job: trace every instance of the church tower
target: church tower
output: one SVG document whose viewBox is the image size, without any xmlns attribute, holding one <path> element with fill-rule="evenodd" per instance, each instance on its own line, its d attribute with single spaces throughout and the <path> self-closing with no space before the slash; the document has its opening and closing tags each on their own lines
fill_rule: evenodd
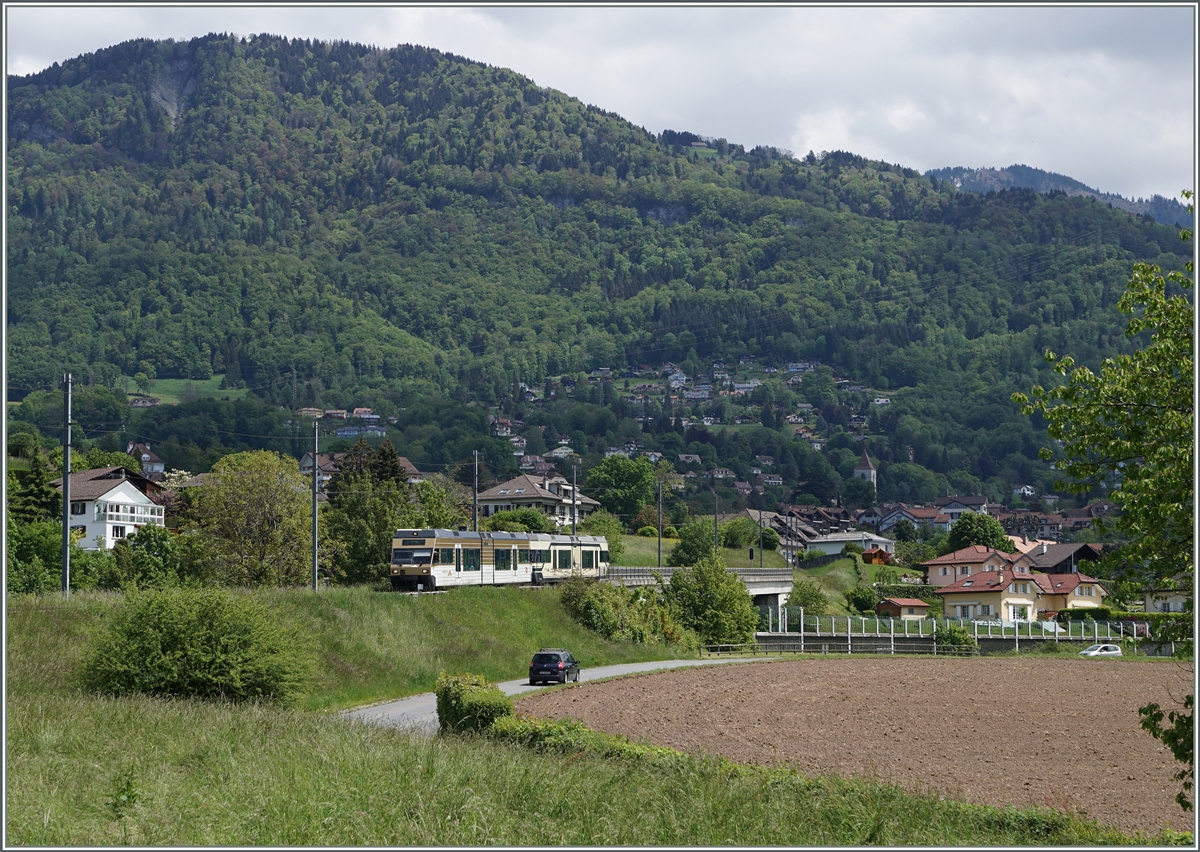
<svg viewBox="0 0 1200 852">
<path fill-rule="evenodd" d="M 862 479 L 869 482 L 873 485 L 877 485 L 876 478 L 876 470 L 869 458 L 864 447 L 861 458 L 856 466 L 854 470 L 854 477 Z"/>
</svg>

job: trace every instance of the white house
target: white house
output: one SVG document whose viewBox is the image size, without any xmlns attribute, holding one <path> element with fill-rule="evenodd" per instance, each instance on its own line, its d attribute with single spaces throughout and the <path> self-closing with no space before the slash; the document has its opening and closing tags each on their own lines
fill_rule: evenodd
<svg viewBox="0 0 1200 852">
<path fill-rule="evenodd" d="M 164 509 L 147 495 L 161 492 L 160 486 L 143 475 L 119 466 L 70 473 L 70 508 L 71 530 L 84 533 L 79 545 L 88 550 L 111 549 L 117 541 L 132 535 L 140 528 L 147 525 L 165 526 Z M 62 479 L 58 478 L 52 484 L 62 491 Z"/>
<path fill-rule="evenodd" d="M 859 544 L 865 549 L 876 547 L 888 553 L 894 553 L 895 542 L 890 539 L 860 531 L 854 532 L 834 532 L 810 538 L 803 543 L 807 551 L 819 552 L 829 555 L 841 553 L 847 543 Z"/>
<path fill-rule="evenodd" d="M 165 471 L 165 462 L 151 450 L 149 443 L 140 443 L 130 442 L 125 453 L 141 462 L 142 472 L 152 479 L 159 479 Z"/>
</svg>

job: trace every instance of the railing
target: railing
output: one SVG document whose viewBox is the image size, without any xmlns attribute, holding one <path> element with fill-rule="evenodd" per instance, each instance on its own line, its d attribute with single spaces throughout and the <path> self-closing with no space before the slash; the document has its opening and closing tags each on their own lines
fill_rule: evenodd
<svg viewBox="0 0 1200 852">
<path fill-rule="evenodd" d="M 1034 621 L 1006 622 L 995 620 L 973 620 L 964 618 L 918 619 L 898 619 L 875 616 L 805 616 L 801 607 L 769 607 L 760 607 L 760 626 L 770 633 L 800 632 L 818 635 L 872 635 L 878 637 L 891 635 L 921 637 L 931 636 L 948 625 L 958 625 L 971 631 L 974 638 L 1018 638 L 1099 642 L 1121 640 L 1127 638 L 1143 639 L 1151 636 L 1150 623 L 1138 621 L 1071 621 L 1063 623 Z"/>
<path fill-rule="evenodd" d="M 628 585 L 632 584 L 647 585 L 651 584 L 655 573 L 661 574 L 664 581 L 669 581 L 674 572 L 681 569 L 674 567 L 644 567 L 608 566 L 603 579 Z M 726 568 L 727 573 L 736 574 L 747 582 L 771 583 L 769 582 L 791 583 L 793 576 L 791 569 Z"/>
</svg>

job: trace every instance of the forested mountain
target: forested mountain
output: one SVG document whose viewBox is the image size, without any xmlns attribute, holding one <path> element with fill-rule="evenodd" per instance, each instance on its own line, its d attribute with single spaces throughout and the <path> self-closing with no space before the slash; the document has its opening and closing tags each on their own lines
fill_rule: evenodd
<svg viewBox="0 0 1200 852">
<path fill-rule="evenodd" d="M 422 398 L 512 404 L 517 382 L 540 388 L 549 376 L 674 361 L 699 369 L 748 355 L 766 364 L 810 358 L 896 398 L 869 441 L 872 453 L 978 484 L 1022 459 L 1027 474 L 1041 440 L 1007 395 L 1050 377 L 1041 354 L 1047 346 L 1088 363 L 1129 348 L 1115 305 L 1135 259 L 1181 269 L 1187 252 L 1175 229 L 1086 198 L 1016 189 L 979 196 L 909 169 L 838 152 L 795 159 L 773 149 L 740 147 L 678 131 L 656 137 L 614 115 L 508 71 L 422 47 L 372 48 L 354 44 L 213 35 L 185 42 L 135 40 L 8 82 L 8 375 L 13 387 L 52 388 L 67 370 L 86 383 L 110 386 L 133 373 L 200 379 L 219 374 L 269 403 L 324 406 L 369 405 L 391 414 Z M 617 410 L 618 426 L 587 426 L 586 436 L 611 441 L 639 425 Z M 620 400 L 593 390 L 588 405 L 620 409 Z M 559 411 L 561 431 L 586 430 Z"/>
<path fill-rule="evenodd" d="M 1014 188 L 1032 189 L 1040 193 L 1063 192 L 1073 196 L 1091 197 L 1121 210 L 1148 216 L 1161 223 L 1190 228 L 1191 217 L 1185 206 L 1176 199 L 1155 194 L 1149 199 L 1127 199 L 1117 194 L 1102 192 L 1067 176 L 1020 164 L 1015 164 L 1003 169 L 954 167 L 928 170 L 924 175 L 943 181 L 950 181 L 963 191 L 985 193 Z"/>
</svg>

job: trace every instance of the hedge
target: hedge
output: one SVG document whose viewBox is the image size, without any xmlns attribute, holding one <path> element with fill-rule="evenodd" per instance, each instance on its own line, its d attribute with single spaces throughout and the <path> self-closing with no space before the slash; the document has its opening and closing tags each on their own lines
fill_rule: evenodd
<svg viewBox="0 0 1200 852">
<path fill-rule="evenodd" d="M 472 674 L 452 675 L 442 672 L 435 683 L 435 691 L 440 731 L 447 732 L 480 731 L 487 729 L 498 719 L 514 714 L 513 700 L 502 693 L 496 685 L 487 681 L 483 676 Z"/>
</svg>

